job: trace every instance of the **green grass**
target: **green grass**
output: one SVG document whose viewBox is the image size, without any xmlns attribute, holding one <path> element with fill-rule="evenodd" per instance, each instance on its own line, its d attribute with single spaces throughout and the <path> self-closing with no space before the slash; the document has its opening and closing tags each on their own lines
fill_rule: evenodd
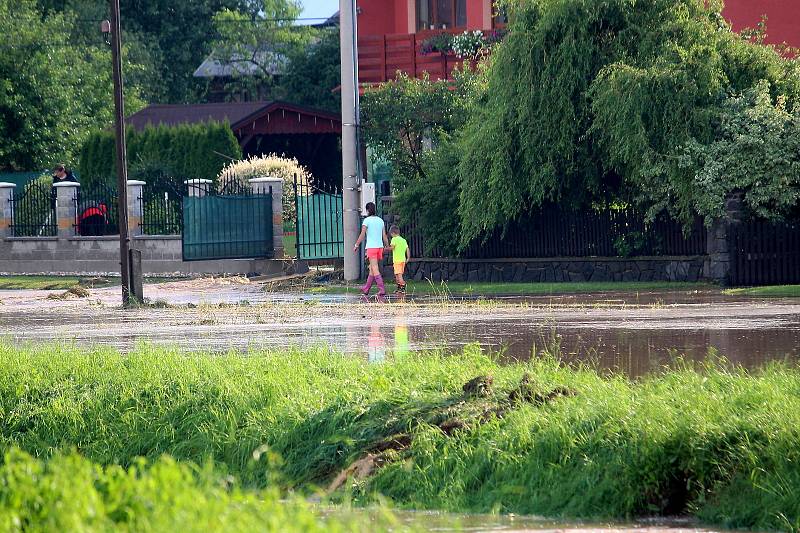
<svg viewBox="0 0 800 533">
<path fill-rule="evenodd" d="M 297 253 L 297 245 L 296 247 L 297 240 L 295 235 L 290 235 L 284 234 L 283 239 L 284 249 L 284 253 L 286 257 L 296 257 Z M 294 232 L 294 229 L 290 230 Z"/>
<path fill-rule="evenodd" d="M 780 286 L 767 286 L 757 287 L 739 288 L 725 289 L 723 292 L 730 295 L 740 295 L 764 297 L 800 297 L 800 285 L 782 285 Z"/>
<path fill-rule="evenodd" d="M 448 282 L 434 283 L 426 281 L 409 281 L 407 291 L 408 295 L 426 296 L 430 295 L 435 296 L 451 295 L 456 296 L 540 295 L 563 294 L 573 294 L 607 292 L 683 291 L 709 289 L 711 285 L 700 283 L 670 282 L 587 282 L 533 283 L 492 283 Z M 311 292 L 326 293 L 356 293 L 360 286 L 331 286 L 313 288 Z M 389 288 L 393 287 L 393 280 L 387 280 Z"/>
<path fill-rule="evenodd" d="M 0 276 L 0 290 L 19 289 L 65 290 L 76 285 L 77 285 L 89 278 L 85 278 L 74 276 L 46 276 L 24 275 L 12 275 L 8 276 Z M 119 281 L 102 278 L 96 281 L 91 285 L 97 287 L 108 286 L 119 283 Z"/>
<path fill-rule="evenodd" d="M 58 454 L 48 461 L 38 460 L 18 450 L 7 451 L 0 472 L 0 529 L 5 532 L 130 531 L 154 532 L 183 531 L 243 532 L 248 531 L 275 532 L 367 532 L 398 527 L 386 512 L 374 524 L 365 517 L 342 513 L 326 518 L 298 498 L 285 499 L 275 487 L 257 491 L 243 490 L 215 471 L 211 465 L 200 468 L 164 457 L 151 464 L 141 460 L 126 469 L 116 466 L 104 467 L 93 463 L 75 453 Z"/>
<path fill-rule="evenodd" d="M 196 464 L 212 463 L 214 471 L 235 476 L 247 491 L 273 486 L 304 492 L 326 486 L 338 472 L 382 441 L 408 434 L 410 448 L 388 453 L 388 461 L 374 475 L 350 485 L 347 492 L 357 503 L 368 503 L 379 493 L 402 507 L 469 512 L 497 511 L 563 517 L 626 518 L 639 515 L 689 513 L 708 523 L 739 527 L 798 530 L 800 526 L 800 369 L 776 364 L 754 374 L 713 364 L 696 369 L 682 367 L 633 382 L 621 376 L 604 376 L 589 368 L 566 368 L 552 356 L 503 367 L 474 347 L 455 357 L 432 353 L 403 356 L 378 365 L 332 353 L 326 349 L 218 355 L 192 354 L 143 345 L 127 357 L 107 348 L 86 349 L 52 345 L 17 348 L 0 343 L 0 449 L 18 448 L 44 459 L 61 450 L 75 450 L 100 465 L 134 465 L 140 456 L 154 462 L 164 454 Z M 563 386 L 577 393 L 544 405 L 514 404 L 501 418 L 481 415 L 516 388 L 525 372 L 541 394 Z M 461 385 L 477 375 L 493 375 L 494 387 L 487 398 L 463 399 Z M 460 420 L 464 427 L 447 435 L 436 426 L 445 420 Z M 269 451 L 254 461 L 254 451 Z"/>
<path fill-rule="evenodd" d="M 0 277 L 0 290 L 28 289 L 51 290 L 65 290 L 78 285 L 89 288 L 98 288 L 120 285 L 119 278 L 92 277 L 80 276 L 18 275 L 6 275 Z M 168 281 L 174 281 L 174 278 L 148 278 L 144 280 L 147 284 Z"/>
</svg>

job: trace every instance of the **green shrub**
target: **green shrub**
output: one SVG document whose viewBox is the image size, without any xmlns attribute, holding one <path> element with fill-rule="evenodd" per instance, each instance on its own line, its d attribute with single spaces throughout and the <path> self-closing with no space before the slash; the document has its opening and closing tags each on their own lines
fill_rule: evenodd
<svg viewBox="0 0 800 533">
<path fill-rule="evenodd" d="M 283 216 L 286 221 L 296 221 L 295 180 L 300 187 L 297 191 L 310 194 L 310 187 L 314 182 L 313 176 L 296 158 L 282 157 L 274 154 L 255 156 L 237 161 L 232 161 L 221 170 L 218 177 L 218 188 L 221 192 L 228 188 L 241 188 L 248 190 L 252 187 L 248 180 L 253 178 L 270 177 L 282 179 L 282 190 Z"/>
<path fill-rule="evenodd" d="M 275 488 L 245 492 L 232 481 L 207 466 L 202 468 L 163 457 L 150 464 L 144 460 L 137 460 L 128 468 L 96 465 L 74 453 L 58 454 L 45 463 L 15 449 L 6 452 L 0 471 L 0 529 L 7 532 L 102 531 L 154 532 L 159 531 L 194 531 L 235 532 L 250 531 L 277 532 L 333 532 L 382 530 L 393 524 L 386 517 L 377 524 L 345 515 L 324 520 L 299 498 L 284 499 Z"/>
</svg>

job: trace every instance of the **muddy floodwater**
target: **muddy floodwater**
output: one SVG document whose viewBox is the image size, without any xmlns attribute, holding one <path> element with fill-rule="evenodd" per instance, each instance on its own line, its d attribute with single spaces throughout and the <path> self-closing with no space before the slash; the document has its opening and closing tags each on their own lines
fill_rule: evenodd
<svg viewBox="0 0 800 533">
<path fill-rule="evenodd" d="M 555 533 L 578 532 L 603 532 L 652 533 L 661 532 L 678 533 L 723 531 L 718 529 L 702 529 L 694 526 L 693 520 L 683 518 L 667 518 L 643 519 L 630 523 L 604 523 L 556 521 L 540 517 L 531 516 L 473 514 L 457 514 L 437 512 L 396 510 L 392 512 L 400 525 L 429 531 L 448 532 L 495 532 L 511 533 L 536 532 L 540 533 L 549 532 Z M 369 509 L 349 509 L 345 510 L 333 510 L 328 513 L 331 517 L 344 513 L 364 515 L 373 518 L 381 512 Z"/>
<path fill-rule="evenodd" d="M 185 349 L 217 351 L 322 346 L 379 361 L 398 353 L 430 349 L 457 350 L 474 342 L 508 360 L 525 359 L 547 347 L 559 346 L 563 358 L 592 361 L 604 368 L 622 370 L 636 377 L 658 368 L 678 355 L 702 360 L 712 348 L 736 363 L 751 368 L 772 360 L 800 360 L 800 299 L 760 299 L 727 296 L 712 290 L 672 293 L 608 294 L 511 298 L 486 301 L 421 300 L 407 303 L 364 303 L 352 296 L 265 293 L 259 284 L 223 284 L 213 279 L 146 285 L 146 297 L 168 303 L 169 308 L 119 309 L 119 288 L 92 289 L 88 298 L 54 300 L 47 297 L 62 291 L 0 291 L 0 337 L 13 343 L 63 341 L 87 345 L 111 345 L 128 352 L 141 342 L 174 345 Z"/>
</svg>

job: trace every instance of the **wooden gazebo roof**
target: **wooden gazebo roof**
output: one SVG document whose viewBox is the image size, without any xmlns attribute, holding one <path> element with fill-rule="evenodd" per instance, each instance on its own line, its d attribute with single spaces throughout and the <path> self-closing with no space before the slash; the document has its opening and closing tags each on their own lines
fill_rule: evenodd
<svg viewBox="0 0 800 533">
<path fill-rule="evenodd" d="M 213 121 L 230 123 L 231 128 L 239 139 L 256 135 L 283 134 L 314 134 L 341 133 L 341 120 L 339 114 L 281 101 L 269 102 L 233 102 L 202 104 L 151 105 L 128 117 L 127 123 L 140 131 L 147 126 L 189 124 Z"/>
</svg>

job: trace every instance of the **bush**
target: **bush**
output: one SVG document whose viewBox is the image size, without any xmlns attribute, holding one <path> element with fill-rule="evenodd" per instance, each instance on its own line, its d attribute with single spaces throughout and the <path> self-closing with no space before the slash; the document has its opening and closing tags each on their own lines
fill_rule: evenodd
<svg viewBox="0 0 800 533">
<path fill-rule="evenodd" d="M 130 127 L 127 132 L 127 155 L 133 172 L 136 165 L 143 161 L 150 166 L 160 166 L 166 169 L 177 179 L 204 179 L 215 180 L 228 160 L 242 158 L 242 152 L 237 140 L 227 123 L 208 122 L 199 124 L 187 124 L 175 126 L 149 126 L 139 132 Z M 84 183 L 88 185 L 98 182 L 114 182 L 116 173 L 114 133 L 106 131 L 93 133 L 83 146 L 79 165 L 81 177 Z"/>
<path fill-rule="evenodd" d="M 168 457 L 162 457 L 150 463 L 140 459 L 127 469 L 111 465 L 97 465 L 74 453 L 59 454 L 47 461 L 38 460 L 16 448 L 6 451 L 0 470 L 0 530 L 8 532 L 102 531 L 188 531 L 239 532 L 243 531 L 282 532 L 372 531 L 375 524 L 344 515 L 325 519 L 296 496 L 285 500 L 275 488 L 256 491 L 244 491 L 234 481 L 209 467 L 177 462 Z M 385 529 L 389 522 L 385 518 L 377 528 Z"/>
<path fill-rule="evenodd" d="M 220 191 L 234 187 L 250 188 L 249 179 L 264 177 L 281 178 L 283 183 L 283 200 L 284 220 L 295 221 L 296 217 L 295 193 L 294 184 L 296 178 L 298 185 L 304 185 L 298 192 L 310 193 L 309 186 L 313 184 L 313 177 L 308 170 L 299 163 L 296 158 L 281 157 L 275 154 L 255 156 L 243 160 L 231 162 L 223 168 L 218 177 L 218 187 Z"/>
</svg>

